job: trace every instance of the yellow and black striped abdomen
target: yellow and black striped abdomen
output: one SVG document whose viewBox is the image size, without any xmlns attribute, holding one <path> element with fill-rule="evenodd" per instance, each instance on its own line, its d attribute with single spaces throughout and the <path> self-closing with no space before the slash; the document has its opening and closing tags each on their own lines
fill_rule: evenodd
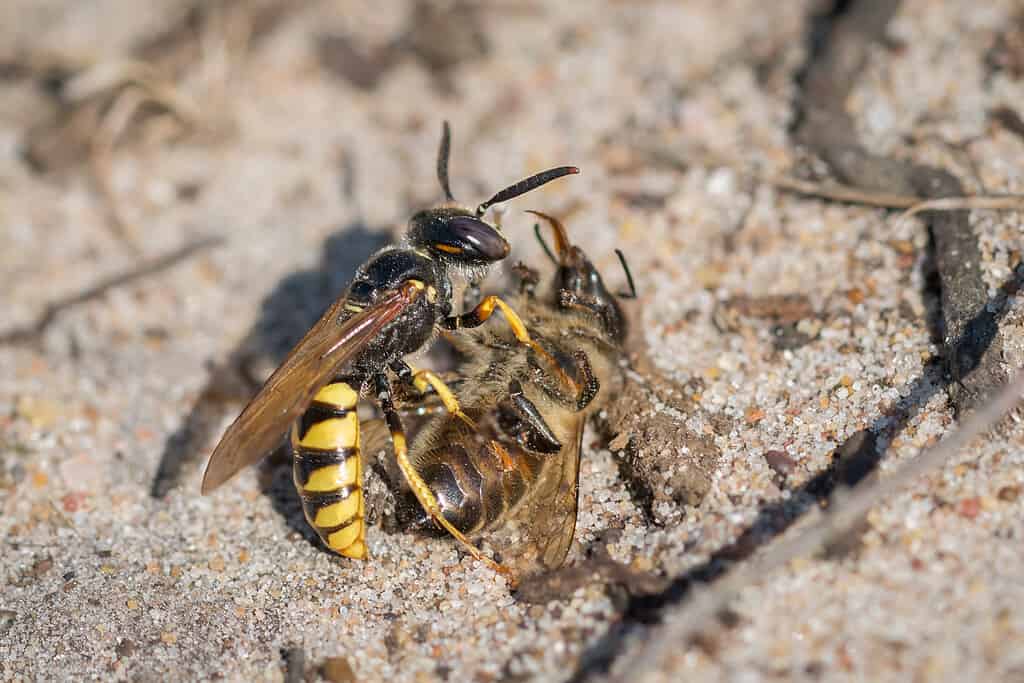
<svg viewBox="0 0 1024 683">
<path fill-rule="evenodd" d="M 333 382 L 319 391 L 308 409 L 292 427 L 291 438 L 294 483 L 301 498 L 306 519 L 330 549 L 344 556 L 364 560 L 366 556 L 363 492 L 362 488 L 359 423 L 357 413 L 358 393 L 346 382 Z"/>
</svg>

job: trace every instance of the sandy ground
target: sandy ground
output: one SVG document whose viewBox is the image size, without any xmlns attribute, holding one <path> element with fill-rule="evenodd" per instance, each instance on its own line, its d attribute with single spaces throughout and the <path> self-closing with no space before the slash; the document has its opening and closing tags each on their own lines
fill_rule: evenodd
<svg viewBox="0 0 1024 683">
<path fill-rule="evenodd" d="M 649 624 L 677 609 L 673 589 L 731 562 L 738 537 L 753 551 L 819 501 L 809 483 L 827 469 L 836 448 L 861 429 L 875 436 L 881 477 L 956 426 L 942 370 L 928 232 L 919 220 L 894 224 L 892 213 L 787 194 L 709 159 L 782 174 L 806 162 L 789 138 L 811 2 L 782 2 L 769 14 L 753 0 L 687 2 L 483 3 L 420 15 L 406 2 L 222 3 L 188 17 L 186 3 L 67 2 L 16 2 L 0 7 L 0 332 L 31 326 L 50 304 L 208 235 L 224 242 L 57 313 L 43 331 L 0 345 L 0 670 L 5 680 L 152 679 L 469 681 L 578 680 L 629 676 L 630 654 L 659 631 Z M 633 465 L 595 429 L 584 439 L 578 532 L 568 563 L 583 567 L 598 554 L 675 583 L 647 592 L 625 582 L 585 581 L 532 605 L 450 543 L 384 527 L 385 505 L 367 534 L 373 561 L 357 564 L 322 552 L 302 526 L 288 467 L 276 461 L 249 470 L 211 497 L 198 496 L 202 465 L 221 428 L 237 414 L 239 389 L 219 389 L 218 369 L 243 361 L 258 375 L 274 365 L 373 249 L 396 238 L 410 212 L 439 199 L 433 158 L 442 119 L 454 125 L 452 179 L 455 195 L 471 202 L 526 174 L 555 164 L 577 163 L 584 173 L 511 204 L 505 220 L 518 258 L 541 263 L 524 207 L 560 214 L 600 267 L 619 280 L 615 246 L 627 252 L 641 293 L 647 381 L 679 388 L 636 412 L 669 425 L 632 455 L 708 465 L 707 486 L 693 499 Z M 941 472 L 873 510 L 852 549 L 794 563 L 745 590 L 714 640 L 685 646 L 648 676 L 668 680 L 1024 680 L 1024 429 L 1013 422 Z M 981 3 L 908 0 L 893 19 L 847 102 L 861 140 L 871 151 L 948 168 L 970 192 L 1024 193 L 1024 134 L 990 112 L 1024 108 L 1024 24 L 1014 0 Z M 1004 370 L 1024 366 L 1023 306 L 996 296 L 1021 258 L 1020 214 L 974 211 L 969 222 L 981 245 L 983 276 L 1001 316 Z M 195 444 L 181 436 L 190 414 L 205 414 L 212 434 Z M 685 168 L 652 161 L 651 146 L 686 157 Z M 139 75 L 129 58 L 160 60 L 161 76 Z M 797 309 L 780 327 L 777 294 Z M 693 437 L 711 445 L 694 455 Z"/>
</svg>

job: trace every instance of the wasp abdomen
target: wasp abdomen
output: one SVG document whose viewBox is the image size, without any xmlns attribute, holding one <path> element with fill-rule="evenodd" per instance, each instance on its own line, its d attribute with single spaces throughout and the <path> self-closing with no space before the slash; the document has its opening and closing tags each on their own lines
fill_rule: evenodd
<svg viewBox="0 0 1024 683">
<path fill-rule="evenodd" d="M 338 381 L 327 385 L 317 393 L 311 405 L 291 429 L 294 483 L 300 494 L 306 518 L 327 546 L 333 551 L 350 558 L 365 559 L 366 555 L 363 493 L 362 489 L 359 422 L 356 410 L 359 394 L 348 383 Z"/>
</svg>

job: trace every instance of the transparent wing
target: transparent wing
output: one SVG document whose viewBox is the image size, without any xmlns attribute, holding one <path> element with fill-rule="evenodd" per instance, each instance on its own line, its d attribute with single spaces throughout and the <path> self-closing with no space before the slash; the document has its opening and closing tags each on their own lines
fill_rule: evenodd
<svg viewBox="0 0 1024 683">
<path fill-rule="evenodd" d="M 568 440 L 558 453 L 544 458 L 531 494 L 515 512 L 515 518 L 527 542 L 520 552 L 508 552 L 505 560 L 520 577 L 542 570 L 551 570 L 561 566 L 571 546 L 576 526 L 578 501 L 578 475 L 585 420 L 579 415 L 572 440 Z"/>
<path fill-rule="evenodd" d="M 227 430 L 212 455 L 205 471 L 202 487 L 203 494 L 211 492 L 244 468 L 258 461 L 275 448 L 290 425 L 308 406 L 316 392 L 390 323 L 394 321 L 421 294 L 418 288 L 407 286 L 389 292 L 371 307 L 340 322 L 344 310 L 345 298 L 336 301 L 299 343 Z"/>
</svg>

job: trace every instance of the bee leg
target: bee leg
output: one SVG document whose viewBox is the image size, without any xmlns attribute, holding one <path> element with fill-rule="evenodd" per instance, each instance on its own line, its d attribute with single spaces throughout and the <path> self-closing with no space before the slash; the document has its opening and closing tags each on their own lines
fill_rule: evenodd
<svg viewBox="0 0 1024 683">
<path fill-rule="evenodd" d="M 562 444 L 555 435 L 535 405 L 525 396 L 521 383 L 517 380 L 512 380 L 509 385 L 509 406 L 514 416 L 504 420 L 502 426 L 512 433 L 513 438 L 518 437 L 528 449 L 541 453 L 550 454 L 558 453 L 562 449 Z M 499 415 L 500 420 L 505 415 Z"/>
<path fill-rule="evenodd" d="M 573 355 L 577 367 L 576 380 L 579 391 L 577 394 L 577 410 L 582 410 L 588 406 L 600 390 L 600 383 L 594 373 L 588 357 L 585 352 L 581 350 L 577 350 Z"/>
<path fill-rule="evenodd" d="M 513 265 L 512 269 L 512 273 L 519 281 L 519 292 L 531 299 L 535 297 L 536 293 L 536 288 L 540 281 L 540 276 L 539 271 L 526 265 L 526 264 L 520 261 Z"/>
<path fill-rule="evenodd" d="M 377 396 L 389 428 L 397 462 L 407 482 L 423 509 L 432 517 L 434 521 L 460 542 L 471 555 L 497 572 L 510 577 L 514 580 L 511 570 L 487 557 L 460 531 L 444 517 L 437 500 L 432 491 L 415 469 L 409 458 L 405 434 L 401 419 L 393 404 L 391 387 L 387 378 L 383 373 L 376 376 Z"/>
<path fill-rule="evenodd" d="M 585 313 L 592 313 L 596 310 L 608 329 L 614 329 L 616 322 L 610 317 L 611 313 L 608 306 L 604 305 L 598 298 L 591 296 L 584 296 L 578 295 L 567 290 L 560 290 L 559 295 L 559 304 L 565 308 L 575 309 Z"/>
<path fill-rule="evenodd" d="M 502 311 L 516 339 L 520 342 L 530 347 L 539 356 L 543 358 L 560 377 L 567 386 L 571 387 L 574 393 L 578 391 L 574 380 L 567 375 L 559 363 L 544 349 L 531 338 L 525 324 L 517 313 L 504 301 L 496 295 L 491 295 L 486 297 L 473 309 L 458 316 L 450 316 L 444 320 L 442 324 L 445 329 L 452 330 L 477 327 L 487 321 L 491 316 L 496 308 Z"/>
</svg>

